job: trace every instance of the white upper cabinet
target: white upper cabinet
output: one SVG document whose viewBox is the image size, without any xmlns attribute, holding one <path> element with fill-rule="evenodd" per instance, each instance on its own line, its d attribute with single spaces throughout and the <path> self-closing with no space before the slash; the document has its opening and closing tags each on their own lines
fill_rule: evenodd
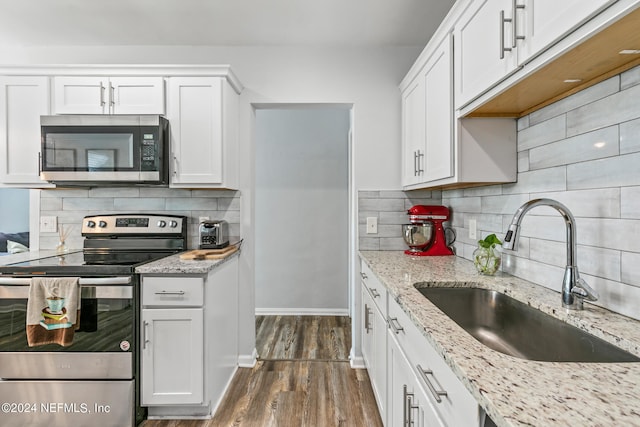
<svg viewBox="0 0 640 427">
<path fill-rule="evenodd" d="M 517 49 L 518 63 L 523 64 L 592 16 L 603 8 L 615 2 L 617 0 L 518 0 L 515 11 L 516 17 L 514 31 L 516 36 L 513 40 Z"/>
<path fill-rule="evenodd" d="M 49 78 L 38 76 L 0 76 L 0 185 L 20 187 L 52 187 L 54 186 L 40 179 L 40 116 L 49 114 Z"/>
<path fill-rule="evenodd" d="M 238 144 L 237 140 L 238 112 L 238 95 L 224 77 L 169 77 L 168 82 L 168 104 L 167 117 L 170 123 L 172 157 L 170 186 L 192 188 L 238 188 Z"/>
<path fill-rule="evenodd" d="M 144 76 L 124 77 L 92 76 L 88 77 L 78 76 L 60 76 L 53 79 L 53 114 L 165 114 L 164 81 L 163 77 Z"/>
<path fill-rule="evenodd" d="M 452 75 L 453 70 L 452 57 L 452 40 L 449 33 L 433 51 L 424 65 L 413 79 L 402 89 L 402 116 L 403 164 L 403 187 L 443 179 L 453 176 L 453 98 Z"/>
<path fill-rule="evenodd" d="M 467 8 L 460 17 L 454 28 L 454 34 L 456 107 L 462 106 L 517 69 L 517 59 L 512 49 L 512 26 L 510 21 L 513 15 L 513 0 L 479 0 L 470 2 Z"/>
</svg>

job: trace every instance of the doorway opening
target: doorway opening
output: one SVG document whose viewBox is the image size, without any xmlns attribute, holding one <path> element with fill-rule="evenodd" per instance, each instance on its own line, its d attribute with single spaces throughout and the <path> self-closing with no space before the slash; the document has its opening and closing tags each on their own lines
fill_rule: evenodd
<svg viewBox="0 0 640 427">
<path fill-rule="evenodd" d="M 255 301 L 256 315 L 349 315 L 349 301 L 350 139 L 351 117 L 350 106 L 292 106 L 256 109 L 255 122 Z"/>
</svg>

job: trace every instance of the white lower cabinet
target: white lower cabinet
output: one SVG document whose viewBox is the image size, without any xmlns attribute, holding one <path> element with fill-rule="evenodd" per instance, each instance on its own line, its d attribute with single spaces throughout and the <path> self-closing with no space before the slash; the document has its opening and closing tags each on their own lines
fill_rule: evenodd
<svg viewBox="0 0 640 427">
<path fill-rule="evenodd" d="M 141 357 L 141 406 L 148 406 L 149 418 L 171 418 L 189 416 L 209 417 L 213 415 L 238 367 L 238 258 L 234 257 L 221 263 L 206 275 L 184 274 L 142 274 Z"/>
<path fill-rule="evenodd" d="M 141 401 L 143 405 L 174 404 L 201 404 L 203 400 L 204 367 L 203 362 L 203 308 L 174 308 L 142 310 L 142 380 Z"/>
<path fill-rule="evenodd" d="M 403 353 L 392 332 L 390 330 L 388 342 L 388 421 L 386 425 L 391 426 L 404 426 L 427 427 L 445 426 L 420 386 L 411 364 Z"/>
<path fill-rule="evenodd" d="M 387 398 L 387 386 L 386 382 L 387 378 L 387 335 L 386 314 L 384 315 L 376 303 L 367 286 L 366 282 L 363 282 L 362 291 L 363 311 L 362 326 L 362 348 L 363 358 L 368 371 L 373 391 L 377 401 L 381 418 L 384 420 L 386 416 Z"/>
<path fill-rule="evenodd" d="M 415 425 L 456 427 L 461 426 L 480 426 L 483 415 L 477 402 L 434 348 L 422 334 L 395 300 L 389 297 L 388 306 L 389 337 L 388 342 L 389 383 L 392 387 L 389 391 L 389 412 L 390 426 L 406 425 L 397 421 L 410 418 L 417 421 Z M 403 408 L 398 399 L 402 397 L 402 388 L 406 384 L 408 393 L 414 394 L 403 398 L 406 406 L 404 419 L 398 412 Z M 419 424 L 419 419 L 424 424 Z"/>
</svg>

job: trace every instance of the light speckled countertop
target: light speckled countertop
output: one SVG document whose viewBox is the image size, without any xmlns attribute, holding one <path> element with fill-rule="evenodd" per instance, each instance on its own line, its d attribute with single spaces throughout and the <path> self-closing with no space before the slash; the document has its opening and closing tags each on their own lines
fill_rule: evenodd
<svg viewBox="0 0 640 427">
<path fill-rule="evenodd" d="M 410 257 L 399 251 L 361 251 L 360 256 L 389 291 L 389 297 L 396 300 L 480 404 L 499 427 L 520 426 L 640 426 L 640 363 L 577 363 L 529 361 L 509 356 L 490 349 L 477 341 L 426 299 L 413 285 L 422 282 L 452 286 L 465 286 L 492 289 L 509 295 L 618 346 L 640 357 L 640 322 L 587 303 L 583 311 L 568 311 L 561 307 L 560 294 L 529 282 L 501 273 L 493 277 L 479 275 L 470 261 L 457 257 Z"/>
<path fill-rule="evenodd" d="M 240 249 L 224 259 L 216 260 L 183 260 L 179 258 L 179 254 L 169 256 L 156 261 L 150 262 L 136 268 L 136 273 L 143 274 L 206 274 L 228 260 L 232 259 L 240 255 Z"/>
</svg>

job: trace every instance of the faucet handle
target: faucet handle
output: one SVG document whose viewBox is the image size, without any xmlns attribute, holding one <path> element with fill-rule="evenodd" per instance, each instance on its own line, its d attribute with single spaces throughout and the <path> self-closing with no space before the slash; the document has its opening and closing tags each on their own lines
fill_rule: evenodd
<svg viewBox="0 0 640 427">
<path fill-rule="evenodd" d="M 585 280 L 579 277 L 576 282 L 576 286 L 572 287 L 571 292 L 575 296 L 586 299 L 590 301 L 594 301 L 598 300 L 599 296 L 597 292 L 587 284 Z"/>
</svg>

